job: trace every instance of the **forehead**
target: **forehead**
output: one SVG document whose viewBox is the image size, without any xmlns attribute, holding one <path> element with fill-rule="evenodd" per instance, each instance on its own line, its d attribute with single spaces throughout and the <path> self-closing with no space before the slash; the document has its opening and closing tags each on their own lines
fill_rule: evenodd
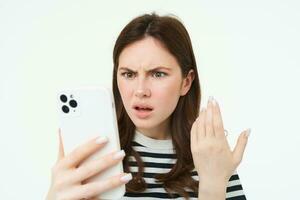
<svg viewBox="0 0 300 200">
<path fill-rule="evenodd" d="M 165 66 L 172 69 L 175 68 L 179 68 L 178 62 L 174 56 L 165 48 L 161 42 L 156 39 L 152 37 L 146 37 L 143 39 L 135 42 L 131 44 L 124 48 L 119 57 L 119 66 L 123 67 L 127 67 L 133 69 L 137 69 L 140 67 L 150 67 Z"/>
</svg>

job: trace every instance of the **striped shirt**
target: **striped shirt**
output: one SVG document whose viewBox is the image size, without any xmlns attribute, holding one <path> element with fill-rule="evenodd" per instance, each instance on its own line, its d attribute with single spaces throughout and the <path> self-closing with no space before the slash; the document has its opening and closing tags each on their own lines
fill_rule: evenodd
<svg viewBox="0 0 300 200">
<path fill-rule="evenodd" d="M 144 169 L 143 177 L 147 183 L 147 187 L 145 191 L 137 193 L 130 192 L 126 192 L 120 200 L 134 200 L 141 199 L 145 200 L 170 199 L 185 199 L 178 194 L 171 198 L 161 184 L 155 182 L 154 174 L 166 173 L 171 170 L 172 166 L 176 163 L 175 153 L 175 149 L 173 147 L 172 140 L 159 140 L 148 137 L 137 131 L 136 132 L 132 143 L 133 149 L 139 153 L 144 163 L 145 168 Z M 235 172 L 229 180 L 226 191 L 226 200 L 246 200 L 243 190 L 238 174 Z M 131 172 L 138 172 L 138 167 L 135 159 L 132 155 L 129 159 L 129 167 Z M 193 192 L 190 188 L 184 188 L 189 194 L 191 200 L 197 200 L 197 193 Z M 195 180 L 199 180 L 198 176 L 195 170 L 190 174 Z"/>
</svg>

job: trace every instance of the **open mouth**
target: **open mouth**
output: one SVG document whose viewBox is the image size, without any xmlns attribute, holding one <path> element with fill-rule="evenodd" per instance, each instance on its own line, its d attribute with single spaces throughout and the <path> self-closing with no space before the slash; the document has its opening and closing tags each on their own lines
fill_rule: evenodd
<svg viewBox="0 0 300 200">
<path fill-rule="evenodd" d="M 152 111 L 154 109 L 150 108 L 146 108 L 138 107 L 133 108 L 139 111 Z"/>
<path fill-rule="evenodd" d="M 149 117 L 150 117 L 151 113 L 152 115 L 153 108 L 147 107 L 143 107 L 135 106 L 134 108 L 136 116 L 141 119 L 145 119 Z"/>
</svg>

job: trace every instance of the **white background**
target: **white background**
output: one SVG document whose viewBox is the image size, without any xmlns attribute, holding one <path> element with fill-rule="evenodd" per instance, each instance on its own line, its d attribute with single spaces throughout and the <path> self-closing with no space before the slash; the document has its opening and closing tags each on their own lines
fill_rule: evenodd
<svg viewBox="0 0 300 200">
<path fill-rule="evenodd" d="M 155 11 L 159 14 L 175 14 L 181 19 L 190 33 L 198 66 L 203 98 L 201 106 L 205 105 L 210 94 L 218 100 L 222 110 L 224 125 L 230 134 L 229 141 L 233 146 L 237 135 L 247 128 L 253 128 L 244 158 L 238 170 L 246 195 L 248 199 L 296 199 L 299 188 L 299 152 L 300 134 L 298 126 L 300 97 L 298 88 L 300 71 L 300 38 L 300 1 L 255 0 L 249 1 L 230 0 L 190 1 L 159 0 L 143 1 L 80 1 L 76 0 L 64 1 L 28 1 L 0 0 L 0 150 L 1 166 L 0 174 L 1 182 L 0 191 L 1 199 L 23 199 L 38 200 L 44 198 L 49 186 L 50 170 L 56 159 L 58 147 L 55 95 L 56 90 L 67 85 L 98 84 L 111 85 L 112 69 L 112 51 L 115 40 L 121 30 L 130 20 L 138 15 Z"/>
</svg>

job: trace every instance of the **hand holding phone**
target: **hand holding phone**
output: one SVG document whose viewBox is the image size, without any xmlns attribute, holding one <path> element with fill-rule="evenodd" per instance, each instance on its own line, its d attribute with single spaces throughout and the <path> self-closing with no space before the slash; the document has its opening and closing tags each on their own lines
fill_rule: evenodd
<svg viewBox="0 0 300 200">
<path fill-rule="evenodd" d="M 94 138 L 79 146 L 66 156 L 64 154 L 63 144 L 60 136 L 59 155 L 56 164 L 52 168 L 52 179 L 50 188 L 47 195 L 46 200 L 50 200 L 65 199 L 74 200 L 87 199 L 95 197 L 114 188 L 121 186 L 128 182 L 132 178 L 131 174 L 121 173 L 105 180 L 83 184 L 82 183 L 89 178 L 99 173 L 101 173 L 107 169 L 119 163 L 123 159 L 125 154 L 121 152 L 113 152 L 92 161 L 87 162 L 77 167 L 80 163 L 95 152 L 104 148 L 108 141 L 101 137 Z"/>
<path fill-rule="evenodd" d="M 124 151 L 120 151 L 119 135 L 113 96 L 111 91 L 104 87 L 83 87 L 81 88 L 65 89 L 57 93 L 59 126 L 61 131 L 60 137 L 61 139 L 61 147 L 66 156 L 60 157 L 57 163 L 53 168 L 52 173 L 52 185 L 48 193 L 70 197 L 70 199 L 78 199 L 94 197 L 97 193 L 97 198 L 104 199 L 117 199 L 122 197 L 125 192 L 125 186 L 119 178 L 124 175 L 122 162 L 117 162 L 114 158 L 113 154 L 119 151 L 117 160 L 124 157 Z M 98 144 L 100 138 L 107 138 L 109 142 Z M 124 177 L 127 180 L 133 177 L 130 174 Z M 85 141 L 89 141 L 86 144 L 82 145 Z"/>
</svg>

